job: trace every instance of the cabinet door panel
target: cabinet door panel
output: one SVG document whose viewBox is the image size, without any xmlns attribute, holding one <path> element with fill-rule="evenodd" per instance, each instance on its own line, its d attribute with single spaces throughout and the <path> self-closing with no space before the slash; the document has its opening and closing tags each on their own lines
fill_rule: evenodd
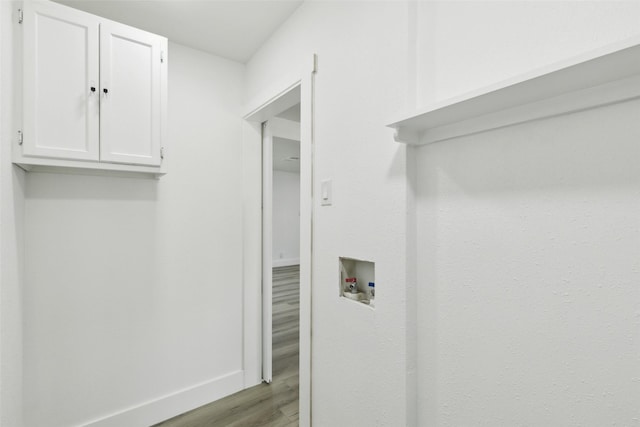
<svg viewBox="0 0 640 427">
<path fill-rule="evenodd" d="M 30 156 L 87 160 L 99 160 L 99 100 L 97 91 L 99 75 L 98 21 L 96 17 L 57 4 L 45 2 L 39 3 L 25 2 L 24 33 L 24 133 L 23 155 Z M 96 92 L 91 92 L 91 87 L 96 88 Z"/>
<path fill-rule="evenodd" d="M 160 165 L 161 111 L 161 41 L 159 37 L 127 26 L 111 22 L 102 23 L 100 30 L 101 44 L 101 100 L 100 161 L 147 165 Z"/>
</svg>

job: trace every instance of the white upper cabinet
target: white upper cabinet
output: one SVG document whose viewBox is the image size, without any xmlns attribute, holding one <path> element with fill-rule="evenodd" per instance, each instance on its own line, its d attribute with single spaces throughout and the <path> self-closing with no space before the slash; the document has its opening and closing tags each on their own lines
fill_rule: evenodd
<svg viewBox="0 0 640 427">
<path fill-rule="evenodd" d="M 161 96 L 160 71 L 162 46 L 157 36 L 112 22 L 101 23 L 100 31 L 101 47 L 100 73 L 101 77 L 101 97 L 100 160 L 110 162 L 160 166 L 161 137 L 160 104 Z"/>
<path fill-rule="evenodd" d="M 23 56 L 24 60 L 22 144 L 15 147 L 14 162 L 28 170 L 40 166 L 66 167 L 155 173 L 162 174 L 166 172 L 163 152 L 165 144 L 166 114 L 167 40 L 159 36 L 48 1 L 28 1 L 24 2 L 23 23 Z"/>
<path fill-rule="evenodd" d="M 31 4 L 26 2 L 24 24 L 24 155 L 66 159 L 99 160 L 99 99 L 97 91 L 99 80 L 99 22 L 96 17 L 51 3 Z"/>
</svg>

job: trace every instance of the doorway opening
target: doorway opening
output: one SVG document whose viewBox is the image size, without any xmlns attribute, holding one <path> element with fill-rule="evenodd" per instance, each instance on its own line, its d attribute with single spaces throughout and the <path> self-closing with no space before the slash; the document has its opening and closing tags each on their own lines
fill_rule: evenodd
<svg viewBox="0 0 640 427">
<path fill-rule="evenodd" d="M 291 300 L 284 303 L 299 313 L 299 327 L 297 332 L 299 343 L 298 372 L 299 386 L 299 398 L 297 406 L 300 426 L 309 426 L 311 422 L 311 304 L 313 173 L 313 85 L 316 59 L 315 54 L 308 63 L 309 67 L 298 80 L 273 87 L 250 104 L 249 113 L 244 116 L 243 135 L 243 178 L 245 182 L 245 236 L 244 240 L 245 278 L 244 306 L 245 332 L 244 359 L 245 388 L 258 383 L 273 381 L 279 363 L 286 365 L 296 358 L 290 354 L 288 360 L 279 362 L 275 353 L 273 343 L 281 338 L 285 341 L 296 334 L 295 328 L 274 335 L 274 325 L 282 319 L 274 319 L 274 313 L 285 306 L 275 307 L 274 291 L 273 284 L 274 268 L 295 266 L 295 256 L 285 250 L 274 249 L 273 234 L 273 200 L 271 195 L 274 177 L 273 162 L 280 160 L 292 163 L 296 161 L 295 154 L 281 156 L 273 152 L 274 138 L 286 140 L 281 142 L 299 141 L 299 283 L 299 310 L 294 309 L 296 304 Z M 295 272 L 284 271 L 282 281 L 289 281 L 295 277 Z M 295 127 L 295 134 L 287 132 Z"/>
<path fill-rule="evenodd" d="M 263 380 L 268 383 L 274 381 L 287 390 L 298 390 L 298 384 L 300 281 L 300 124 L 299 117 L 300 105 L 299 103 L 263 123 L 262 129 L 263 167 L 263 290 Z"/>
</svg>

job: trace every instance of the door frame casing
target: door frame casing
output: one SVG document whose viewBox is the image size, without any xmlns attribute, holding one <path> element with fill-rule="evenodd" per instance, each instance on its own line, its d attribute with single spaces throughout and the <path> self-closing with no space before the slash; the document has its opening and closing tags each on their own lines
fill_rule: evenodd
<svg viewBox="0 0 640 427">
<path fill-rule="evenodd" d="M 262 304 L 262 380 L 266 383 L 272 382 L 273 378 L 273 247 L 273 160 L 274 138 L 283 138 L 300 142 L 300 123 L 277 117 L 273 117 L 264 122 L 262 128 Z M 297 98 L 291 97 L 291 102 L 300 103 L 299 90 L 293 90 L 298 93 Z M 300 192 L 300 186 L 298 186 L 298 196 Z"/>
<path fill-rule="evenodd" d="M 243 158 L 243 274 L 243 311 L 244 326 L 243 369 L 246 389 L 262 382 L 262 204 L 262 123 L 293 105 L 292 100 L 299 99 L 301 106 L 300 139 L 300 291 L 299 420 L 301 427 L 311 426 L 311 357 L 312 307 L 311 296 L 312 274 L 313 174 L 313 117 L 314 77 L 316 70 L 316 55 L 312 55 L 298 74 L 266 90 L 265 95 L 250 103 L 243 118 L 242 154 Z"/>
<path fill-rule="evenodd" d="M 273 135 L 270 124 L 272 119 L 263 122 L 262 131 L 262 289 L 262 380 L 266 383 L 271 383 L 273 379 L 273 341 L 272 337 L 273 331 L 273 309 L 272 305 L 273 283 L 272 264 L 273 220 Z"/>
</svg>

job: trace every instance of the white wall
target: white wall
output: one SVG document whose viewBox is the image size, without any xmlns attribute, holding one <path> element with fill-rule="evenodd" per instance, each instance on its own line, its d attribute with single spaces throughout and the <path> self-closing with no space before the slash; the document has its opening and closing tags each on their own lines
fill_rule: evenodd
<svg viewBox="0 0 640 427">
<path fill-rule="evenodd" d="M 454 426 L 465 425 L 632 425 L 639 416 L 640 338 L 638 324 L 639 291 L 640 225 L 636 212 L 640 209 L 640 173 L 635 160 L 640 156 L 638 114 L 640 102 L 636 101 L 424 147 L 418 151 L 419 173 L 418 221 L 420 425 Z"/>
<path fill-rule="evenodd" d="M 292 265 L 299 264 L 300 252 L 300 174 L 298 173 L 273 170 L 273 263 L 274 267 Z"/>
<path fill-rule="evenodd" d="M 19 119 L 19 106 L 17 92 L 20 86 L 14 79 L 19 70 L 14 68 L 18 63 L 13 56 L 15 52 L 13 48 L 16 3 L 5 1 L 0 3 L 0 426 L 22 426 L 22 289 L 24 182 L 24 173 L 11 165 L 11 146 L 16 134 L 15 121 Z"/>
<path fill-rule="evenodd" d="M 417 2 L 416 19 L 418 104 L 428 104 L 474 90 L 519 74 L 524 73 L 637 34 L 640 21 L 640 3 L 636 1 L 520 1 L 446 0 L 440 1 Z"/>
<path fill-rule="evenodd" d="M 314 206 L 313 305 L 313 419 L 315 425 L 412 425 L 412 312 L 418 312 L 418 412 L 420 425 L 632 424 L 638 415 L 638 300 L 638 173 L 632 162 L 638 158 L 637 101 L 420 148 L 415 154 L 396 144 L 383 124 L 398 111 L 448 97 L 637 33 L 639 3 L 615 2 L 404 2 L 305 2 L 247 65 L 246 100 L 250 101 L 317 52 L 314 192 L 322 179 L 334 179 L 334 207 Z M 27 175 L 24 367 L 27 424 L 52 426 L 86 422 L 175 393 L 189 397 L 184 405 L 171 398 L 110 419 L 115 426 L 135 415 L 140 424 L 150 424 L 149 419 L 241 386 L 241 217 L 239 112 L 242 66 L 172 44 L 170 64 L 171 172 L 159 181 L 46 174 Z M 21 178 L 7 165 L 6 80 L 4 52 L 2 66 L 1 236 L 0 271 L 2 426 L 19 419 L 19 301 Z M 336 298 L 335 285 L 338 255 L 376 261 L 377 302 L 374 310 Z M 418 268 L 418 300 L 411 297 L 411 260 L 416 255 Z M 411 229 L 418 230 L 417 252 L 412 251 Z M 0 2 L 1 25 L 6 25 L 6 2 Z M 418 210 L 413 224 L 411 206 L 415 194 Z M 355 370 L 349 360 L 361 361 Z"/>
<path fill-rule="evenodd" d="M 639 33 L 640 5 L 635 2 L 453 2 L 305 3 L 247 65 L 248 100 L 303 62 L 310 52 L 318 52 L 318 72 L 316 77 L 314 190 L 322 179 L 333 178 L 335 207 L 314 207 L 313 290 L 313 422 L 318 425 L 412 425 L 412 337 L 417 337 L 418 425 L 600 425 L 614 421 L 627 426 L 637 418 L 639 360 L 637 266 L 640 237 L 636 215 L 638 208 L 638 173 L 632 162 L 638 157 L 637 101 L 407 151 L 394 143 L 382 126 L 393 113 L 457 95 Z M 344 304 L 332 292 L 338 255 L 376 260 L 377 303 L 375 312 Z M 413 299 L 413 271 L 417 265 L 417 299 Z M 361 361 L 355 370 L 347 360 Z"/>
<path fill-rule="evenodd" d="M 169 63 L 169 174 L 159 180 L 63 174 L 33 173 L 26 175 L 26 268 L 24 322 L 25 417 L 27 426 L 69 426 L 102 419 L 95 426 L 149 425 L 242 388 L 242 188 L 240 107 L 242 101 L 243 65 L 171 43 Z"/>
<path fill-rule="evenodd" d="M 638 332 L 640 229 L 637 213 L 640 206 L 640 175 L 636 162 L 640 152 L 639 101 L 635 101 L 421 147 L 417 152 L 418 308 L 419 422 L 426 426 L 497 425 L 633 425 L 639 418 L 640 336 Z M 426 104 L 456 95 L 639 33 L 640 3 L 625 2 L 439 2 L 420 5 L 418 32 L 419 100 Z"/>
<path fill-rule="evenodd" d="M 403 2 L 305 2 L 252 59 L 247 65 L 247 97 L 249 102 L 309 61 L 312 53 L 318 53 L 318 69 L 315 79 L 314 134 L 314 192 L 318 195 L 320 180 L 333 179 L 333 207 L 320 207 L 317 199 L 314 204 L 312 310 L 312 408 L 313 426 L 338 426 L 407 425 L 407 358 L 405 273 L 406 269 L 405 224 L 407 190 L 405 171 L 405 148 L 393 143 L 392 131 L 383 127 L 387 118 L 405 107 L 408 34 L 407 24 L 408 6 Z M 339 298 L 336 291 L 339 279 L 338 256 L 376 261 L 377 302 L 376 309 Z"/>
</svg>

